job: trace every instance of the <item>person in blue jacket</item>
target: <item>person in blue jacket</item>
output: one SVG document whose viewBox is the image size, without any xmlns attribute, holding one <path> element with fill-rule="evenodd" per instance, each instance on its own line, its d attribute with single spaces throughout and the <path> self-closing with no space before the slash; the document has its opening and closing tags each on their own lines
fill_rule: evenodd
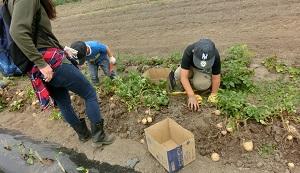
<svg viewBox="0 0 300 173">
<path fill-rule="evenodd" d="M 87 41 L 85 42 L 81 41 L 77 41 L 71 44 L 71 48 L 72 48 L 79 52 L 77 52 L 77 56 L 79 60 L 79 65 L 83 65 L 86 60 L 89 70 L 92 82 L 97 85 L 99 82 L 98 72 L 99 66 L 101 67 L 105 75 L 110 77 L 111 79 L 115 78 L 116 74 L 112 67 L 116 62 L 116 60 L 110 48 L 106 45 L 98 41 Z"/>
</svg>

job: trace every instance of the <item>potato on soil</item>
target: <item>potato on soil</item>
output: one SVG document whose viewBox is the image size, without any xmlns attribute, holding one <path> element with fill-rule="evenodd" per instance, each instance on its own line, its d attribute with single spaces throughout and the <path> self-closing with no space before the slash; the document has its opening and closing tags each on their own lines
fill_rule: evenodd
<svg viewBox="0 0 300 173">
<path fill-rule="evenodd" d="M 216 162 L 220 160 L 220 155 L 217 153 L 212 153 L 211 158 L 212 160 Z"/>
<path fill-rule="evenodd" d="M 142 124 L 146 125 L 147 123 L 147 119 L 145 118 L 142 119 Z"/>
<path fill-rule="evenodd" d="M 253 151 L 253 141 L 249 140 L 251 141 L 244 141 L 243 144 L 244 149 L 249 152 L 252 151 Z"/>
</svg>

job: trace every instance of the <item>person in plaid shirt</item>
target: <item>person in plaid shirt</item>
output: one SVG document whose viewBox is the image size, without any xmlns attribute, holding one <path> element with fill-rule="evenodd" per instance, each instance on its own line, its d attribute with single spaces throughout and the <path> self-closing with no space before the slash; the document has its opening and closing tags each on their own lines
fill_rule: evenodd
<svg viewBox="0 0 300 173">
<path fill-rule="evenodd" d="M 94 143 L 98 145 L 109 144 L 113 143 L 114 137 L 104 132 L 104 121 L 101 115 L 100 109 L 97 98 L 96 92 L 93 87 L 80 71 L 70 60 L 73 60 L 72 52 L 64 50 L 52 32 L 50 20 L 55 18 L 56 16 L 55 8 L 51 0 L 6 0 L 3 2 L 11 15 L 10 35 L 19 48 L 33 64 L 32 68 L 27 72 L 32 82 L 33 87 L 43 108 L 45 109 L 51 105 L 52 100 L 57 104 L 64 118 L 78 134 L 80 141 L 86 141 L 91 138 Z M 87 118 L 91 121 L 91 132 L 87 127 L 84 119 L 79 119 L 71 105 L 69 91 L 74 92 L 85 100 Z M 34 23 L 38 23 L 37 38 L 35 45 L 31 34 L 35 28 L 35 27 Z M 40 12 L 39 22 L 37 22 L 37 12 Z"/>
</svg>

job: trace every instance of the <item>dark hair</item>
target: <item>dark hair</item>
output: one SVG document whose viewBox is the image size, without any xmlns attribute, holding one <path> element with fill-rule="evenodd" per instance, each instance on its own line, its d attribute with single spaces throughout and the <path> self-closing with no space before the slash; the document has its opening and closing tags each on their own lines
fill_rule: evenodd
<svg viewBox="0 0 300 173">
<path fill-rule="evenodd" d="M 49 18 L 49 19 L 53 19 L 56 18 L 56 10 L 54 5 L 52 1 L 53 0 L 40 0 L 40 1 L 46 12 Z"/>
</svg>

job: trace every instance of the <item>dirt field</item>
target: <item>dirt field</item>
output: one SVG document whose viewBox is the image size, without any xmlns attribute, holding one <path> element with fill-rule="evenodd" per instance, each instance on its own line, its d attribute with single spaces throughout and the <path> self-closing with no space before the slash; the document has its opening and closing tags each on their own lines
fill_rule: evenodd
<svg viewBox="0 0 300 173">
<path fill-rule="evenodd" d="M 170 54 L 175 51 L 182 51 L 190 43 L 202 37 L 208 37 L 215 41 L 217 46 L 222 54 L 226 48 L 236 43 L 246 43 L 257 55 L 253 64 L 259 65 L 262 59 L 270 55 L 277 54 L 281 60 L 288 64 L 300 66 L 300 40 L 300 0 L 263 0 L 259 1 L 249 0 L 113 0 L 84 0 L 80 3 L 69 4 L 57 7 L 58 17 L 53 23 L 54 31 L 63 44 L 67 45 L 76 40 L 99 40 L 111 46 L 115 52 L 153 56 Z M 185 108 L 185 98 L 172 97 L 170 105 L 159 112 L 153 111 L 154 123 L 166 117 L 171 117 L 184 127 L 192 131 L 195 135 L 197 147 L 197 160 L 180 172 L 185 173 L 197 172 L 202 173 L 233 173 L 237 172 L 256 173 L 288 173 L 287 162 L 295 162 L 296 168 L 290 172 L 299 173 L 300 156 L 299 139 L 291 141 L 284 140 L 287 134 L 280 120 L 276 120 L 272 126 L 264 126 L 249 122 L 247 126 L 241 127 L 239 133 L 223 136 L 215 125 L 226 120 L 211 114 L 214 108 L 204 109 L 196 113 L 192 113 Z M 100 94 L 102 111 L 108 125 L 108 130 L 118 136 L 116 143 L 101 150 L 92 148 L 90 141 L 84 144 L 79 143 L 74 132 L 62 121 L 48 121 L 49 112 L 39 112 L 38 109 L 30 106 L 31 101 L 27 100 L 25 108 L 20 112 L 10 112 L 6 110 L 0 114 L 0 128 L 4 128 L 16 130 L 37 140 L 50 141 L 86 154 L 89 158 L 114 164 L 125 165 L 126 161 L 135 157 L 140 158 L 140 163 L 136 166 L 136 170 L 147 173 L 160 173 L 165 171 L 147 151 L 146 145 L 139 144 L 145 126 L 136 123 L 145 110 L 129 113 L 124 106 L 116 103 L 120 109 L 113 111 L 109 110 L 108 97 Z M 11 86 L 5 97 L 12 96 L 12 100 L 17 100 L 15 92 L 30 85 L 28 80 L 17 80 L 15 86 Z M 254 152 L 248 153 L 244 152 L 240 146 L 242 139 L 251 139 L 255 141 Z M 259 151 L 265 144 L 276 145 L 272 154 L 262 157 Z M 220 162 L 212 162 L 209 157 L 211 152 L 219 152 L 222 158 Z M 263 78 L 270 76 L 264 70 L 263 74 L 255 74 Z M 82 104 L 75 101 L 77 109 L 81 110 Z M 299 130 L 299 124 L 292 124 Z"/>
<path fill-rule="evenodd" d="M 63 43 L 68 44 L 76 40 L 83 40 L 98 39 L 111 46 L 115 51 L 125 53 L 157 55 L 168 54 L 177 51 L 182 51 L 188 44 L 197 40 L 203 37 L 208 37 L 215 41 L 221 53 L 230 46 L 236 43 L 245 43 L 257 53 L 259 59 L 276 53 L 281 58 L 292 64 L 300 64 L 300 36 L 300 2 L 297 0 L 229 0 L 138 0 L 107 0 L 95 1 L 83 0 L 82 3 L 69 4 L 58 8 L 58 18 L 54 23 L 54 31 Z"/>
</svg>

